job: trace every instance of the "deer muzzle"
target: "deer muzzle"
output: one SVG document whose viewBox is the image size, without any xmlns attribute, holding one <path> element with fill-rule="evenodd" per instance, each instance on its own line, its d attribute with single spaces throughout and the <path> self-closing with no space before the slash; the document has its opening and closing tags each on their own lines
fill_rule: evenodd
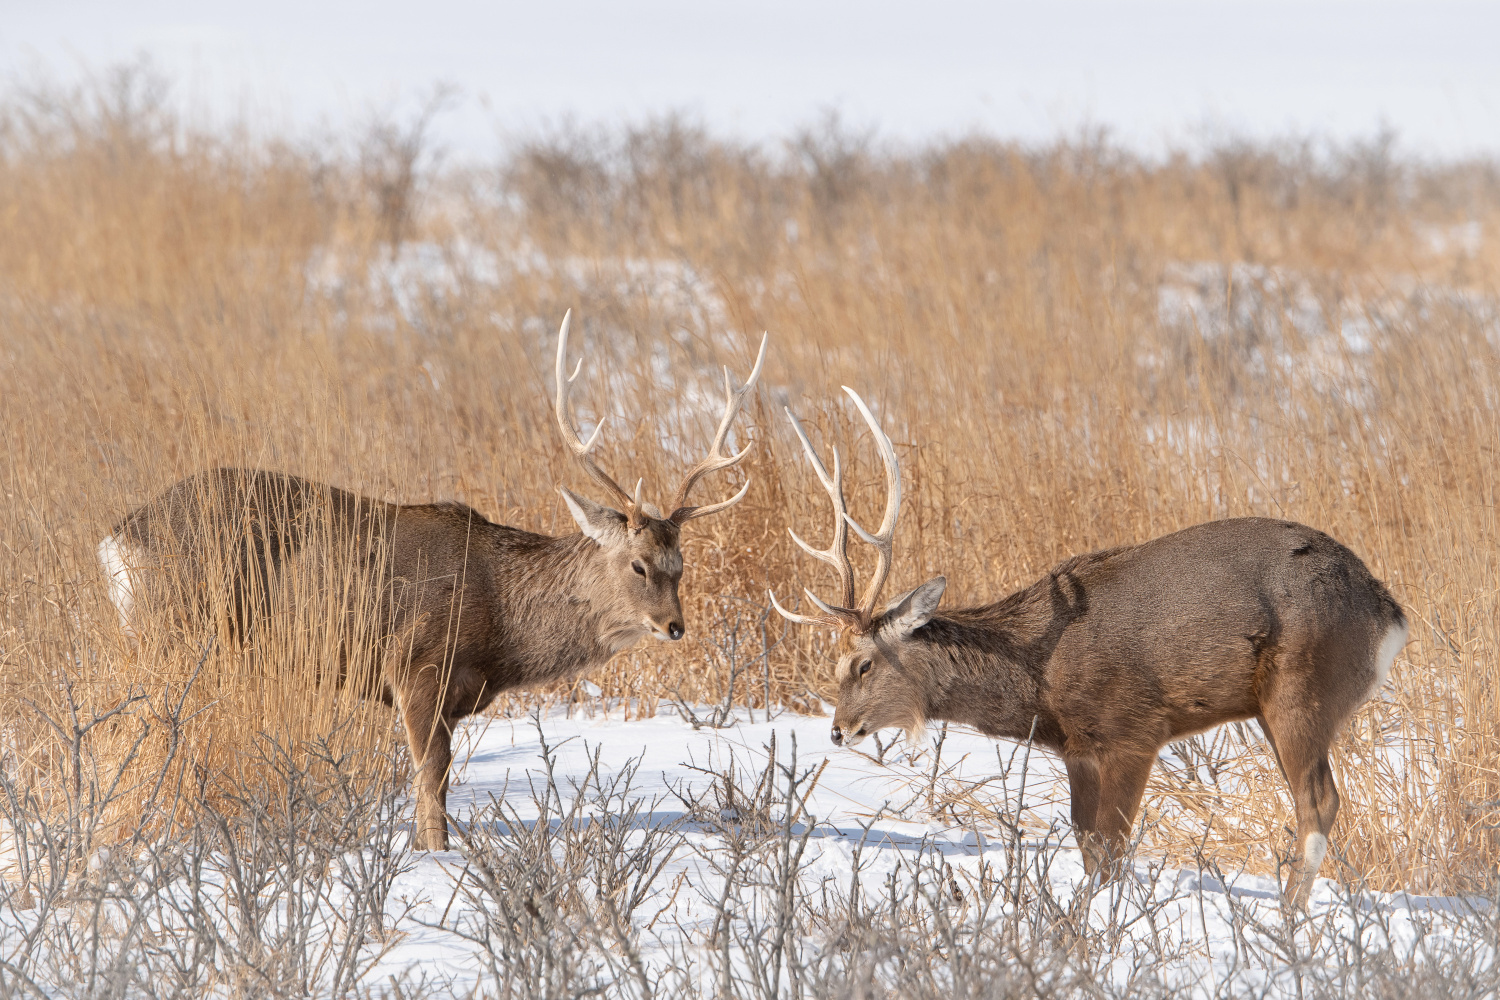
<svg viewBox="0 0 1500 1000">
<path fill-rule="evenodd" d="M 685 635 L 685 628 L 682 622 L 674 619 L 664 626 L 648 616 L 642 619 L 644 624 L 656 638 L 666 641 L 678 641 Z"/>
<path fill-rule="evenodd" d="M 851 747 L 862 741 L 867 734 L 863 727 L 854 730 L 836 724 L 832 726 L 830 739 L 837 746 Z"/>
</svg>

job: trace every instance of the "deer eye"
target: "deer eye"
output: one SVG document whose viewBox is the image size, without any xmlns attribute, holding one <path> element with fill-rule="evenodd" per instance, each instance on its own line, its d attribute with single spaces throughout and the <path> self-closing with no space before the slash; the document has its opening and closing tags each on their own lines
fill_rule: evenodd
<svg viewBox="0 0 1500 1000">
<path fill-rule="evenodd" d="M 869 672 L 872 666 L 872 660 L 867 660 L 862 662 L 858 670 L 858 676 L 862 677 Z"/>
<path fill-rule="evenodd" d="M 643 577 L 647 575 L 645 567 L 639 560 L 632 562 L 632 570 Z"/>
</svg>

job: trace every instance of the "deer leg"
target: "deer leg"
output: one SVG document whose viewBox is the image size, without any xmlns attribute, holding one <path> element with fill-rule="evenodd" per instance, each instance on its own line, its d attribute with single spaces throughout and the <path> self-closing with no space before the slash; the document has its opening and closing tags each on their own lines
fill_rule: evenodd
<svg viewBox="0 0 1500 1000">
<path fill-rule="evenodd" d="M 451 729 L 441 710 L 435 667 L 428 666 L 414 672 L 408 683 L 397 696 L 413 763 L 416 769 L 417 807 L 415 847 L 428 850 L 448 850 L 446 802 L 452 758 Z"/>
<path fill-rule="evenodd" d="M 1278 770 L 1283 774 L 1283 778 L 1289 781 L 1285 767 L 1282 761 L 1280 751 L 1277 745 L 1275 735 L 1265 717 L 1263 715 L 1256 718 L 1261 730 L 1273 752 L 1273 756 L 1278 766 Z"/>
<path fill-rule="evenodd" d="M 1299 909 L 1305 906 L 1327 850 L 1328 840 L 1339 809 L 1340 799 L 1326 751 L 1326 742 L 1289 738 L 1284 733 L 1278 743 L 1279 756 L 1293 796 L 1297 825 L 1291 872 L 1284 889 L 1284 901 L 1289 908 Z"/>
<path fill-rule="evenodd" d="M 1298 826 L 1292 863 L 1293 873 L 1287 883 L 1285 901 L 1289 906 L 1304 906 L 1326 851 L 1327 839 L 1340 802 L 1325 755 L 1321 763 L 1322 770 L 1326 772 L 1326 782 L 1315 774 L 1309 780 L 1307 769 L 1299 764 L 1296 781 L 1283 756 L 1272 728 L 1262 716 L 1259 721 L 1280 771 L 1292 791 Z M 1332 801 L 1325 827 L 1321 815 Z"/>
<path fill-rule="evenodd" d="M 1142 796 L 1154 757 L 1103 758 L 1098 765 L 1098 803 L 1095 819 L 1093 842 L 1102 855 L 1102 863 L 1097 869 L 1112 879 L 1117 873 Z"/>
<path fill-rule="evenodd" d="M 1297 823 L 1290 875 L 1284 887 L 1284 903 L 1295 910 L 1305 906 L 1327 850 L 1329 837 L 1341 803 L 1327 755 L 1334 736 L 1359 703 L 1337 698 L 1334 692 L 1317 691 L 1310 682 L 1311 664 L 1349 657 L 1349 650 L 1323 647 L 1311 651 L 1304 662 L 1291 664 L 1308 669 L 1286 670 L 1284 683 L 1274 686 L 1262 708 L 1265 727 L 1291 791 Z"/>
<path fill-rule="evenodd" d="M 1302 783 L 1304 791 L 1297 804 L 1299 841 L 1302 847 L 1296 891 L 1290 901 L 1294 907 L 1305 907 L 1327 850 L 1328 841 L 1340 806 L 1340 798 L 1326 752 L 1312 767 L 1304 771 Z"/>
<path fill-rule="evenodd" d="M 1076 839 L 1083 856 L 1085 872 L 1091 876 L 1099 869 L 1101 859 L 1094 843 L 1099 799 L 1099 772 L 1094 760 L 1064 757 L 1064 762 L 1070 783 L 1071 817 Z"/>
</svg>

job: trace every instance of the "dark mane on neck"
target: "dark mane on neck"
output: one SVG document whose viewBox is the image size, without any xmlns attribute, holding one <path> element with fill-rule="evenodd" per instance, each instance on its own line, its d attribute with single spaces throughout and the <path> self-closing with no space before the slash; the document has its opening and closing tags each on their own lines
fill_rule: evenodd
<svg viewBox="0 0 1500 1000">
<path fill-rule="evenodd" d="M 1077 577 L 1082 573 L 1126 549 L 1119 547 L 1072 557 L 1055 567 L 1039 580 L 993 603 L 951 609 L 941 612 L 912 634 L 913 639 L 942 649 L 957 662 L 975 656 L 1001 656 L 1017 662 L 1030 662 L 1042 649 L 1051 649 L 1066 627 L 1087 610 L 1087 600 Z"/>
</svg>

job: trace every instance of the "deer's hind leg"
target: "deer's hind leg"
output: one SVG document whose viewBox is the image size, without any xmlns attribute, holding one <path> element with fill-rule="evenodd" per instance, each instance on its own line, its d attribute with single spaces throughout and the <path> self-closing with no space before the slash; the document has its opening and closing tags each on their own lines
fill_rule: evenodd
<svg viewBox="0 0 1500 1000">
<path fill-rule="evenodd" d="M 1261 707 L 1264 727 L 1293 797 L 1296 820 L 1296 837 L 1289 876 L 1284 887 L 1284 903 L 1293 909 L 1305 906 L 1327 850 L 1329 838 L 1340 807 L 1340 798 L 1327 755 L 1337 731 L 1356 707 L 1330 704 L 1329 694 L 1312 689 L 1317 673 L 1305 667 L 1288 677 L 1283 675 Z"/>
<path fill-rule="evenodd" d="M 451 724 L 442 711 L 442 689 L 437 666 L 429 665 L 410 670 L 404 684 L 395 688 L 395 696 L 405 729 L 413 764 L 417 771 L 415 778 L 417 794 L 415 847 L 427 850 L 448 850 L 448 836 L 446 803 L 452 759 Z"/>
<path fill-rule="evenodd" d="M 1305 906 L 1327 850 L 1328 842 L 1340 805 L 1340 799 L 1327 754 L 1327 744 L 1317 745 L 1318 741 L 1302 741 L 1283 737 L 1278 742 L 1280 755 L 1293 795 L 1297 823 L 1296 838 L 1290 876 L 1285 883 L 1284 900 L 1289 907 L 1298 908 Z"/>
</svg>

